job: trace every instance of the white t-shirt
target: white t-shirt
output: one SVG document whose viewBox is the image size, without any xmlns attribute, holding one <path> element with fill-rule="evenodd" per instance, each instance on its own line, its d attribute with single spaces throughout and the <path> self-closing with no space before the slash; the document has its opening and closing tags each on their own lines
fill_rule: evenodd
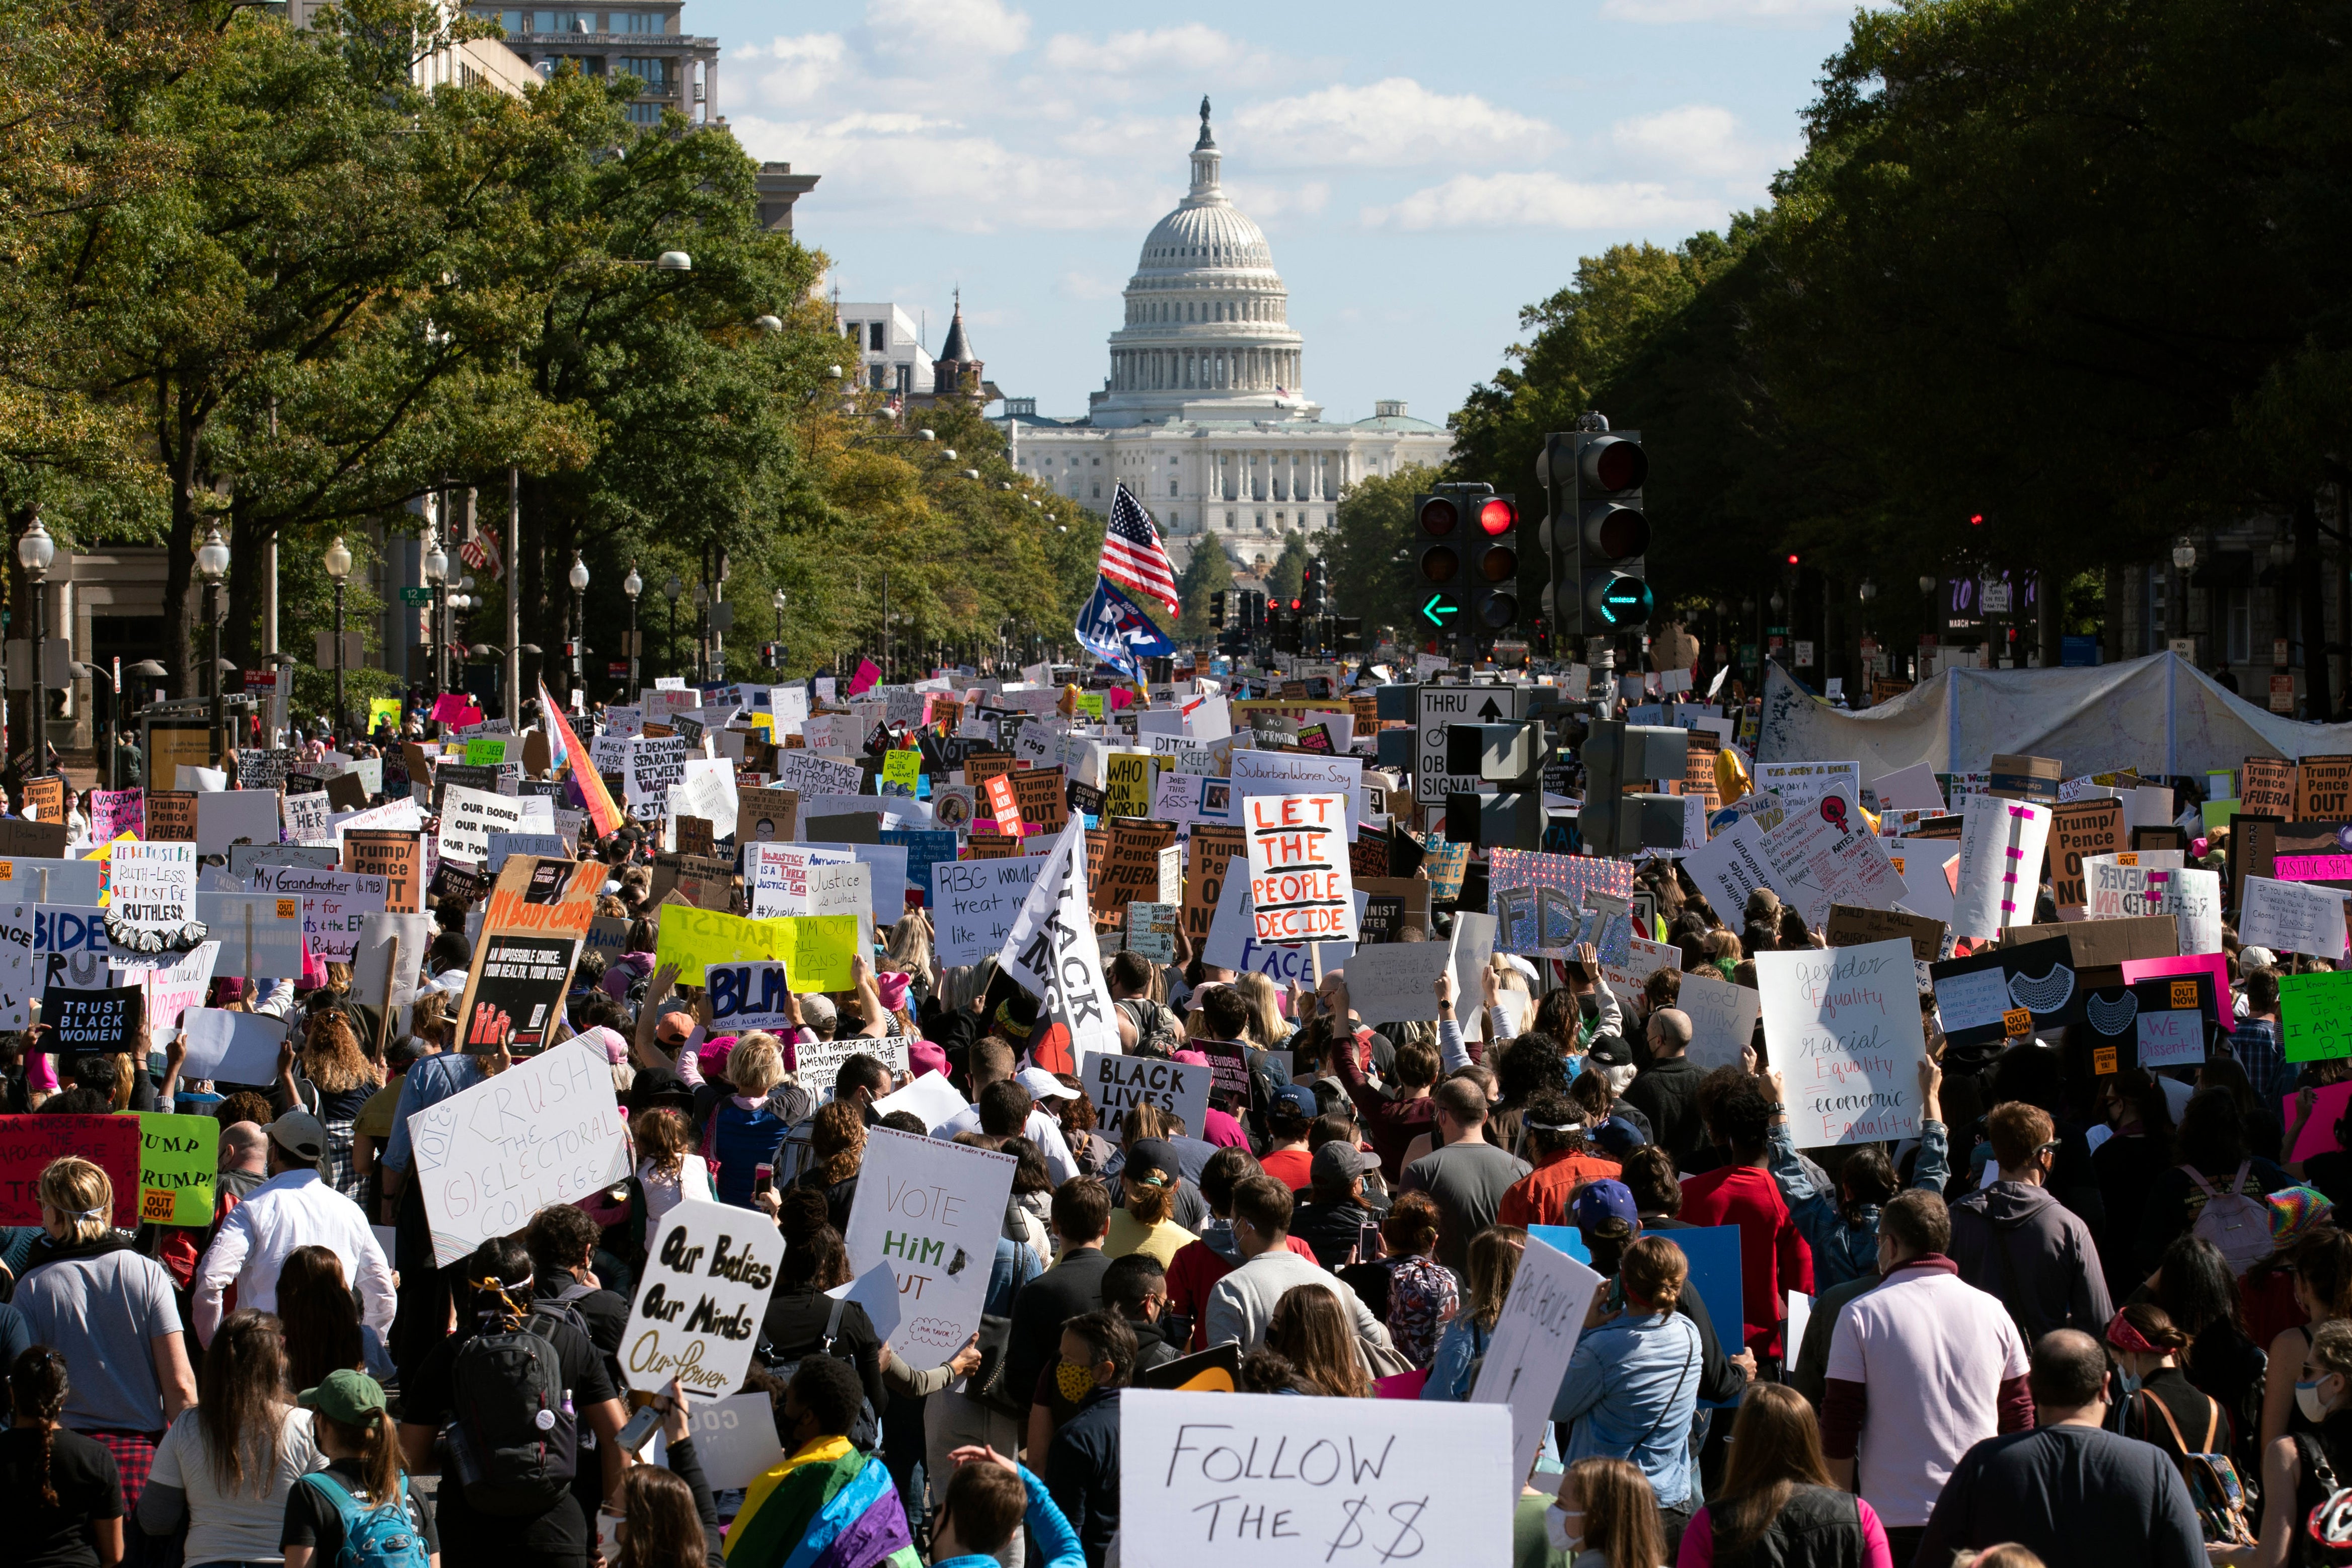
<svg viewBox="0 0 2352 1568">
<path fill-rule="evenodd" d="M 1856 1456 L 1859 1490 L 1889 1529 L 1923 1526 L 1959 1459 L 1976 1443 L 1997 1435 L 2000 1383 L 2026 1375 L 2030 1365 L 2016 1326 L 1999 1299 L 1940 1270 L 1900 1270 L 1884 1284 L 1847 1303 L 1836 1320 L 1826 1370 L 1828 1379 L 1864 1384 L 1868 1403 Z"/>
<path fill-rule="evenodd" d="M 286 1412 L 278 1435 L 275 1466 L 260 1490 L 250 1474 L 236 1495 L 223 1494 L 194 1407 L 182 1413 L 155 1451 L 151 1483 L 178 1488 L 185 1494 L 190 1518 L 184 1557 L 189 1563 L 268 1562 L 283 1558 L 281 1542 L 289 1493 L 303 1473 L 325 1468 L 326 1461 L 313 1440 L 311 1412 L 293 1406 Z"/>
</svg>

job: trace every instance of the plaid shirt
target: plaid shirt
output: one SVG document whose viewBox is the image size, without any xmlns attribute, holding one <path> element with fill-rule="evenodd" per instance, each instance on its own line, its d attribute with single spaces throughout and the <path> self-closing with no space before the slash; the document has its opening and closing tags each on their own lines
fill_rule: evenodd
<svg viewBox="0 0 2352 1568">
<path fill-rule="evenodd" d="M 2294 1090 L 2297 1069 L 2284 1060 L 2280 1024 L 2276 1021 L 2249 1018 L 2237 1019 L 2232 1051 L 2244 1070 L 2259 1103 L 2276 1104 Z"/>
</svg>

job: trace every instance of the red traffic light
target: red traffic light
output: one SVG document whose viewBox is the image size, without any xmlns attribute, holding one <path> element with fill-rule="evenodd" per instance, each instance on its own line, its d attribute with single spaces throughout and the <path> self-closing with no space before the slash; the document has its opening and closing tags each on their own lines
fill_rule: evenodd
<svg viewBox="0 0 2352 1568">
<path fill-rule="evenodd" d="M 1972 513 L 1969 518 L 1969 522 L 1971 527 L 1982 526 L 1984 519 L 1984 513 Z"/>
<path fill-rule="evenodd" d="M 1424 532 L 1433 537 L 1443 537 L 1453 532 L 1458 525 L 1460 517 L 1454 503 L 1449 498 L 1443 497 L 1432 497 L 1422 502 L 1417 519 Z"/>
<path fill-rule="evenodd" d="M 1289 608 L 1295 612 L 1299 611 L 1302 607 L 1302 600 L 1295 598 L 1290 601 Z"/>
<path fill-rule="evenodd" d="M 1788 566 L 1794 567 L 1800 565 L 1800 558 L 1798 554 L 1792 552 L 1788 555 L 1786 559 Z"/>
<path fill-rule="evenodd" d="M 1510 530 L 1517 521 L 1516 508 L 1509 500 L 1500 497 L 1492 497 L 1484 501 L 1479 509 L 1477 519 L 1480 528 L 1489 537 L 1498 536 Z"/>
</svg>

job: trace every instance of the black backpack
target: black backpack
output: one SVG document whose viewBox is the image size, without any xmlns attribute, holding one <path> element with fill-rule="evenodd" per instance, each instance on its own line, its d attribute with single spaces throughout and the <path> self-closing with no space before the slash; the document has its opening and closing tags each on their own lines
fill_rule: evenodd
<svg viewBox="0 0 2352 1568">
<path fill-rule="evenodd" d="M 452 1370 L 455 1418 L 446 1434 L 450 1465 L 469 1508 L 485 1514 L 532 1518 L 560 1502 L 576 1474 L 578 1458 L 577 1420 L 564 1385 L 560 1355 L 553 1343 L 519 1319 L 504 1319 L 458 1349 Z"/>
</svg>

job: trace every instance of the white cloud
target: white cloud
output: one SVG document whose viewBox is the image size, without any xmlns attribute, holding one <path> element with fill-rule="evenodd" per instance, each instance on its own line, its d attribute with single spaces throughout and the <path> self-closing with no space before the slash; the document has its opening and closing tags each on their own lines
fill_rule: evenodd
<svg viewBox="0 0 2352 1568">
<path fill-rule="evenodd" d="M 1793 26 L 1813 26 L 1842 19 L 1855 9 L 1854 0 L 1604 0 L 1601 14 L 1606 19 L 1641 24 L 1711 23 Z"/>
<path fill-rule="evenodd" d="M 1570 181 L 1549 171 L 1461 176 L 1410 194 L 1391 206 L 1364 208 L 1361 219 L 1367 226 L 1423 230 L 1460 225 L 1491 228 L 1541 228 L 1621 233 L 1659 227 L 1680 230 L 1720 221 L 1726 213 L 1722 202 L 1678 196 L 1661 184 L 1626 182 L 1598 183 Z"/>
<path fill-rule="evenodd" d="M 843 75 L 848 54 L 846 43 L 838 34 L 815 34 L 791 37 L 779 37 L 769 46 L 750 45 L 734 51 L 734 57 L 748 60 L 772 60 L 779 62 L 772 69 L 752 69 L 760 98 L 770 102 L 799 102 L 814 98 Z M 722 82 L 732 88 L 731 73 L 722 73 Z"/>
<path fill-rule="evenodd" d="M 1075 270 L 1066 270 L 1056 283 L 1056 292 L 1067 298 L 1090 301 L 1116 298 L 1121 294 L 1121 284 Z"/>
<path fill-rule="evenodd" d="M 1365 86 L 1335 85 L 1306 95 L 1244 106 L 1235 118 L 1250 146 L 1253 162 L 1261 165 L 1393 167 L 1435 162 L 1488 162 L 1521 159 L 1548 151 L 1559 138 L 1548 123 L 1499 107 L 1474 94 L 1443 95 L 1408 78 L 1392 78 Z"/>
<path fill-rule="evenodd" d="M 1254 52 L 1229 36 L 1197 23 L 1179 26 L 1117 33 L 1098 41 L 1070 34 L 1056 35 L 1045 45 L 1045 64 L 1056 70 L 1130 75 L 1147 71 L 1161 73 L 1188 70 L 1211 70 L 1222 73 L 1253 63 Z"/>
<path fill-rule="evenodd" d="M 966 62 L 973 57 L 998 57 L 1018 53 L 1028 45 L 1029 17 L 994 0 L 869 0 L 866 30 L 877 52 L 915 59 Z"/>
<path fill-rule="evenodd" d="M 1610 134 L 1613 145 L 1642 167 L 1712 179 L 1763 179 L 1796 156 L 1800 150 L 1795 144 L 1775 149 L 1745 139 L 1738 120 L 1728 110 L 1717 106 L 1693 103 L 1616 124 Z"/>
</svg>

